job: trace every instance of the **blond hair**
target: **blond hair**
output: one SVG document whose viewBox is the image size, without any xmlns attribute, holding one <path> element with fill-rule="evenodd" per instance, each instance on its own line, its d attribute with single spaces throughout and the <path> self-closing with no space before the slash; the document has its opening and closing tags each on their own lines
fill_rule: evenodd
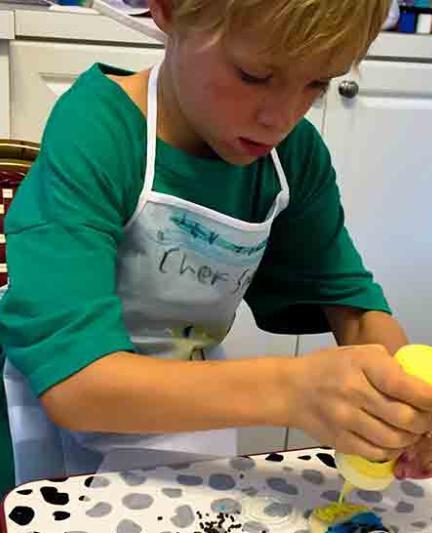
<svg viewBox="0 0 432 533">
<path fill-rule="evenodd" d="M 299 57 L 314 53 L 346 51 L 352 55 L 353 63 L 358 64 L 365 55 L 371 43 L 377 36 L 389 12 L 391 0 L 171 0 L 173 5 L 173 20 L 179 29 L 185 31 L 192 29 L 209 32 L 216 40 L 244 28 L 256 32 L 257 40 L 262 46 L 262 53 L 276 54 L 283 53 L 287 57 Z"/>
</svg>

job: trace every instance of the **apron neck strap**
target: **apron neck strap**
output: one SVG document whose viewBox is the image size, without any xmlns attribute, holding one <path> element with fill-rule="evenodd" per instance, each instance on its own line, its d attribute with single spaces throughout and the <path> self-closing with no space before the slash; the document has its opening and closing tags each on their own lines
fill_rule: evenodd
<svg viewBox="0 0 432 533">
<path fill-rule="evenodd" d="M 147 142 L 146 165 L 146 169 L 143 188 L 140 199 L 140 203 L 144 205 L 153 186 L 156 155 L 157 127 L 157 119 L 158 101 L 157 103 L 158 80 L 161 63 L 159 63 L 152 68 L 150 74 L 148 84 L 147 107 Z"/>
<path fill-rule="evenodd" d="M 271 152 L 271 156 L 279 179 L 281 190 L 278 197 L 278 203 L 277 211 L 274 216 L 276 216 L 288 205 L 290 197 L 289 187 L 283 167 L 276 149 L 275 147 Z"/>
</svg>

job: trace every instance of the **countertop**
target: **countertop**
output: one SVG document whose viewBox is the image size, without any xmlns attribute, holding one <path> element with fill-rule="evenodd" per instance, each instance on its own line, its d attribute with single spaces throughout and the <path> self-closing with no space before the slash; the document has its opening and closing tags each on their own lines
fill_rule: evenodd
<svg viewBox="0 0 432 533">
<path fill-rule="evenodd" d="M 123 26 L 119 23 L 99 14 L 91 8 L 58 8 L 54 10 L 42 7 L 33 7 L 9 4 L 0 2 L 0 39 L 52 39 L 64 41 L 92 42 L 132 46 L 158 47 L 163 46 L 161 39 L 154 38 L 155 31 L 159 31 L 153 21 L 149 18 L 141 18 L 142 22 L 143 33 Z M 428 61 L 432 62 L 432 35 L 403 34 L 392 32 L 382 32 L 370 48 L 367 59 L 386 58 Z"/>
<path fill-rule="evenodd" d="M 146 532 L 157 533 L 179 532 L 190 533 L 223 531 L 234 533 L 306 533 L 309 510 L 337 500 L 341 486 L 331 449 L 311 449 L 186 464 L 174 464 L 153 469 L 138 469 L 58 480 L 43 480 L 22 485 L 10 493 L 4 501 L 4 515 L 0 512 L 0 531 L 2 520 L 5 533 L 27 533 L 34 530 L 49 533 L 79 532 L 84 533 L 142 533 Z M 395 482 L 384 493 L 356 490 L 350 496 L 348 501 L 369 506 L 391 530 L 406 533 L 432 533 L 432 521 L 428 503 L 432 495 L 432 484 L 430 480 L 417 482 L 405 481 Z"/>
</svg>

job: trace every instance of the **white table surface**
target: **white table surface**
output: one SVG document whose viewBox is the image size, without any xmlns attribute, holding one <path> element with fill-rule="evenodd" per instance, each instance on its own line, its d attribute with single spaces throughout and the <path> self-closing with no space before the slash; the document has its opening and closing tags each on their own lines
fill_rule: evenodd
<svg viewBox="0 0 432 533">
<path fill-rule="evenodd" d="M 203 523 L 217 523 L 220 511 L 229 515 L 222 520 L 226 533 L 307 533 L 307 516 L 310 509 L 336 500 L 342 485 L 334 465 L 332 451 L 320 447 L 277 454 L 255 456 L 251 458 L 234 458 L 152 469 L 74 477 L 59 481 L 38 481 L 18 487 L 5 498 L 4 505 L 7 533 L 112 533 L 199 533 L 207 531 Z M 366 504 L 381 517 L 385 525 L 400 533 L 432 533 L 432 482 L 395 481 L 385 492 L 355 491 L 349 499 L 354 503 Z"/>
</svg>

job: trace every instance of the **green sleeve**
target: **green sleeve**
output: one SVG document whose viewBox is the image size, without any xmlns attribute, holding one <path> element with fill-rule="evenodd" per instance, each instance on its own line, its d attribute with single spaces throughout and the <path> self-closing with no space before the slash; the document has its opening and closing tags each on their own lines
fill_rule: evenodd
<svg viewBox="0 0 432 533">
<path fill-rule="evenodd" d="M 344 214 L 334 171 L 329 153 L 319 134 L 310 123 L 304 120 L 278 149 L 290 187 L 290 204 L 279 216 L 274 223 L 266 253 L 255 277 L 246 295 L 246 300 L 251 307 L 259 328 L 275 333 L 294 334 L 318 333 L 331 331 L 322 309 L 322 305 L 339 305 L 370 310 L 391 311 L 379 285 L 375 283 L 372 274 L 366 270 L 344 224 Z"/>
<path fill-rule="evenodd" d="M 40 155 L 16 195 L 6 218 L 7 256 L 10 286 L 0 305 L 0 336 L 6 355 L 16 367 L 26 375 L 34 391 L 39 394 L 106 354 L 121 350 L 134 350 L 122 318 L 122 303 L 115 292 L 117 249 L 123 233 L 123 225 L 133 210 L 138 193 L 135 185 L 136 177 L 142 170 L 141 159 L 142 147 L 134 146 L 131 132 L 136 125 L 128 123 L 112 98 L 104 99 L 103 95 L 80 94 L 80 82 L 58 102 L 50 118 L 45 131 Z"/>
</svg>

